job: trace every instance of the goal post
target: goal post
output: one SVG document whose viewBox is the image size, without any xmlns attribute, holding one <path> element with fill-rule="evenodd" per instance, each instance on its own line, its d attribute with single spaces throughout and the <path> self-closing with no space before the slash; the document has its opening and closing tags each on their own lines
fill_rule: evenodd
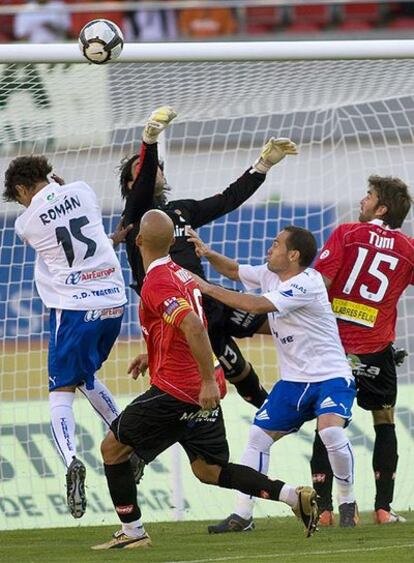
<svg viewBox="0 0 414 563">
<path fill-rule="evenodd" d="M 100 66 L 87 64 L 76 45 L 0 45 L 0 177 L 13 157 L 25 154 L 46 154 L 57 173 L 68 181 L 80 179 L 89 183 L 97 193 L 108 232 L 117 225 L 122 207 L 116 171 L 120 160 L 139 148 L 142 126 L 154 107 L 167 104 L 175 107 L 179 115 L 165 134 L 166 176 L 172 188 L 169 199 L 206 197 L 222 190 L 252 164 L 269 136 L 289 137 L 298 144 L 299 153 L 274 167 L 257 193 L 239 209 L 199 230 L 202 238 L 222 252 L 242 262 L 261 263 L 271 240 L 281 227 L 294 223 L 312 229 L 320 246 L 338 223 L 356 218 L 369 174 L 395 175 L 414 185 L 414 41 L 269 42 L 129 44 L 116 62 Z M 13 226 L 20 207 L 3 203 L 0 210 L 0 529 L 116 523 L 101 467 L 99 445 L 105 431 L 84 398 L 75 401 L 79 454 L 87 466 L 89 509 L 79 523 L 65 512 L 64 467 L 51 442 L 47 397 L 47 314 L 36 293 L 33 282 L 34 253 L 17 239 Z M 176 452 L 168 452 L 147 468 L 139 493 L 145 522 L 174 519 L 218 519 L 231 513 L 233 493 L 197 484 L 183 458 L 180 466 Z M 408 510 L 414 493 L 412 432 L 414 416 L 414 294 L 410 289 L 401 300 L 397 342 L 412 353 L 399 371 L 400 392 L 396 417 L 400 454 L 394 508 Z M 131 289 L 121 336 L 100 374 L 123 406 L 147 385 L 127 379 L 127 362 L 143 348 L 137 315 L 137 299 Z M 310 482 L 309 460 L 314 427 L 310 422 L 298 434 L 275 445 L 269 474 L 301 485 Z M 349 430 L 356 452 L 356 489 L 361 510 L 371 510 L 374 493 L 371 459 L 373 434 L 369 414 L 355 407 L 354 421 Z M 254 411 L 230 390 L 223 404 L 233 461 L 239 460 Z M 277 359 L 268 337 L 257 336 L 238 342 L 268 389 L 278 377 Z M 288 514 L 284 507 L 260 500 L 256 516 Z M 132 280 L 123 248 L 119 252 L 127 285 Z M 414 233 L 412 213 L 403 228 L 409 234 Z M 223 282 L 209 267 L 208 278 Z"/>
</svg>

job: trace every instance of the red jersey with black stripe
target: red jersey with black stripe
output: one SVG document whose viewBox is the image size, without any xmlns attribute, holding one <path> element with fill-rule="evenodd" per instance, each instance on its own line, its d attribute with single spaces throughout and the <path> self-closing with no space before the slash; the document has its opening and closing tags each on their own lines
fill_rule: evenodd
<svg viewBox="0 0 414 563">
<path fill-rule="evenodd" d="M 179 400 L 197 405 L 201 386 L 201 378 L 198 367 L 185 337 L 180 328 L 181 322 L 191 312 L 197 313 L 207 328 L 207 323 L 203 312 L 201 291 L 189 272 L 175 263 L 169 256 L 154 261 L 150 264 L 142 286 L 139 310 L 140 321 L 147 347 L 150 377 L 151 383 Z M 225 396 L 226 389 L 223 371 L 221 367 L 216 367 L 216 379 L 219 386 L 221 397 Z"/>
<path fill-rule="evenodd" d="M 342 224 L 333 231 L 323 248 L 314 266 L 322 275 L 332 280 L 328 293 L 337 320 L 342 343 L 347 353 L 362 354 L 374 353 L 382 350 L 391 342 L 395 341 L 395 328 L 397 316 L 397 303 L 402 293 L 410 284 L 414 284 L 414 239 L 404 234 L 398 229 L 390 229 L 378 219 L 365 223 L 354 223 Z"/>
</svg>

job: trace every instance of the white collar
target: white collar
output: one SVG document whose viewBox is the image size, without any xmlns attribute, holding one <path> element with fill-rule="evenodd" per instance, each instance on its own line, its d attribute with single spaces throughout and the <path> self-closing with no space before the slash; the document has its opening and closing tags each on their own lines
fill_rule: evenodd
<svg viewBox="0 0 414 563">
<path fill-rule="evenodd" d="M 150 263 L 150 264 L 147 269 L 147 271 L 146 273 L 148 274 L 150 270 L 158 266 L 166 264 L 172 261 L 170 255 L 167 255 L 167 256 L 157 259 Z"/>
<path fill-rule="evenodd" d="M 33 196 L 31 201 L 39 199 L 43 196 L 44 198 L 45 191 L 46 191 L 52 188 L 52 189 L 56 189 L 60 187 L 56 182 L 51 182 L 45 186 L 40 190 Z"/>
<path fill-rule="evenodd" d="M 373 224 L 381 227 L 386 230 L 397 231 L 401 231 L 401 229 L 397 228 L 396 229 L 392 229 L 380 219 L 374 219 L 368 222 L 371 224 Z"/>
</svg>

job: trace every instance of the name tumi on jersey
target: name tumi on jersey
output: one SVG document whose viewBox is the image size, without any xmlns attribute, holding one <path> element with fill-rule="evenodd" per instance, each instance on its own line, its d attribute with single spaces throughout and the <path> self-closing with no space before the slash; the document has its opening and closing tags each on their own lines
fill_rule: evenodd
<svg viewBox="0 0 414 563">
<path fill-rule="evenodd" d="M 377 248 L 384 249 L 393 249 L 394 247 L 394 243 L 395 239 L 392 237 L 386 237 L 378 235 L 376 232 L 370 231 L 369 232 L 370 237 L 369 242 L 369 244 L 371 244 Z"/>
<path fill-rule="evenodd" d="M 45 212 L 40 214 L 39 218 L 44 226 L 45 225 L 70 212 L 77 208 L 81 207 L 79 196 L 65 196 L 63 202 L 55 205 L 49 209 Z"/>
</svg>

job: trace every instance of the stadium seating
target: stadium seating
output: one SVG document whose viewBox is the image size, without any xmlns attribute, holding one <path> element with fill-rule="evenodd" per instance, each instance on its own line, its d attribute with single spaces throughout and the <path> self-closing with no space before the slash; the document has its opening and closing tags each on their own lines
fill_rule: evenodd
<svg viewBox="0 0 414 563">
<path fill-rule="evenodd" d="M 0 43 L 10 42 L 14 40 L 13 30 L 13 26 L 14 16 L 11 14 L 0 15 Z M 0 6 L 8 6 L 13 5 L 24 4 L 26 0 L 0 0 Z"/>
<path fill-rule="evenodd" d="M 123 30 L 124 14 L 123 10 L 116 11 L 106 12 L 102 10 L 98 12 L 84 12 L 72 13 L 72 20 L 71 33 L 73 37 L 77 37 L 80 31 L 86 23 L 94 19 L 101 18 L 109 19 L 118 25 Z M 86 0 L 65 0 L 65 2 L 74 4 L 77 3 L 84 3 Z"/>
<path fill-rule="evenodd" d="M 359 4 L 344 4 L 339 7 L 339 18 L 340 22 L 338 26 L 339 30 L 348 32 L 357 31 L 368 31 L 379 26 L 383 23 L 387 10 L 388 10 L 386 4 L 372 3 L 363 3 Z"/>
<path fill-rule="evenodd" d="M 289 15 L 290 24 L 286 31 L 293 33 L 308 33 L 318 32 L 329 26 L 332 22 L 332 6 L 328 5 L 298 5 L 290 8 Z"/>
<path fill-rule="evenodd" d="M 245 31 L 250 34 L 270 33 L 283 24 L 284 16 L 284 9 L 271 6 L 267 6 L 263 7 L 246 7 L 246 26 Z"/>
</svg>

